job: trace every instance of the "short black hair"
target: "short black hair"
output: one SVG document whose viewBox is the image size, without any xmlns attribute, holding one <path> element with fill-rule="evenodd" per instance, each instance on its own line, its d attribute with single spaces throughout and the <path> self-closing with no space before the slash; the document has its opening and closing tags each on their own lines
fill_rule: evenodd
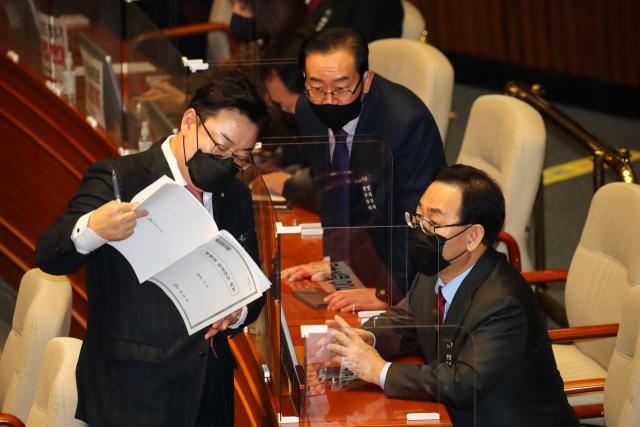
<svg viewBox="0 0 640 427">
<path fill-rule="evenodd" d="M 247 77 L 243 75 L 229 76 L 218 79 L 198 89 L 195 95 L 187 106 L 187 110 L 193 108 L 199 116 L 202 121 L 206 121 L 210 117 L 216 117 L 222 110 L 232 110 L 247 118 L 253 123 L 258 126 L 259 134 L 261 136 L 268 116 L 267 105 L 257 91 L 255 87 Z"/>
<path fill-rule="evenodd" d="M 304 27 L 299 29 L 289 37 L 271 40 L 266 46 L 262 55 L 261 76 L 263 81 L 267 79 L 275 72 L 289 92 L 296 94 L 302 94 L 305 90 L 305 81 L 298 60 L 299 53 L 303 44 L 314 31 L 312 27 Z"/>
<path fill-rule="evenodd" d="M 457 164 L 452 166 L 439 168 L 433 175 L 433 182 L 440 182 L 460 189 L 462 194 L 461 206 L 458 215 L 460 223 L 479 224 L 484 228 L 484 236 L 481 243 L 488 247 L 493 245 L 503 227 L 505 216 L 505 200 L 499 185 L 486 172 L 467 165 Z"/>
<path fill-rule="evenodd" d="M 305 70 L 307 56 L 313 53 L 317 53 L 323 55 L 328 55 L 339 51 L 346 50 L 350 52 L 354 58 L 356 71 L 362 76 L 369 68 L 369 48 L 363 37 L 362 37 L 354 30 L 350 28 L 338 28 L 340 27 L 321 30 L 310 37 L 302 46 L 299 57 L 300 69 Z"/>
</svg>

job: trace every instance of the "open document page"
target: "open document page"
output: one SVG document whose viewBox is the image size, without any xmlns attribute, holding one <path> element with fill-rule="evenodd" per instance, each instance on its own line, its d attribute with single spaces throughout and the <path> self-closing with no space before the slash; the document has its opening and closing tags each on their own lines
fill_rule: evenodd
<svg viewBox="0 0 640 427">
<path fill-rule="evenodd" d="M 137 194 L 132 200 L 133 203 L 141 203 L 133 210 L 144 209 L 149 210 L 149 215 L 138 219 L 133 235 L 125 240 L 107 243 L 119 251 L 130 263 L 141 283 L 167 267 L 219 233 L 215 220 L 190 192 L 165 175 Z"/>
<path fill-rule="evenodd" d="M 269 281 L 251 258 L 230 234 L 223 230 L 220 234 L 199 247 L 149 280 L 159 286 L 171 298 L 181 314 L 190 335 L 250 303 L 260 297 L 270 286 Z"/>
<path fill-rule="evenodd" d="M 190 192 L 170 179 L 164 176 L 134 197 L 132 201 L 140 203 L 136 208 L 149 210 L 149 216 L 137 219 L 134 235 L 122 241 L 108 243 L 122 253 L 131 265 L 141 283 L 148 280 L 156 284 L 171 298 L 182 317 L 190 335 L 206 327 L 258 298 L 270 287 L 270 283 L 260 268 L 229 232 L 220 232 L 211 216 Z"/>
</svg>

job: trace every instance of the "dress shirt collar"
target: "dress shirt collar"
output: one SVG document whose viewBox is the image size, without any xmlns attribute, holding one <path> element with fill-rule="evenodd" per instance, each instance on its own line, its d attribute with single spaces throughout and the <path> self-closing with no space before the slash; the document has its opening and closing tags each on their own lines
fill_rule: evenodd
<svg viewBox="0 0 640 427">
<path fill-rule="evenodd" d="M 462 273 L 453 279 L 445 285 L 439 276 L 435 288 L 435 293 L 438 294 L 438 288 L 442 286 L 442 293 L 447 303 L 450 305 L 458 289 L 463 281 L 467 276 L 475 265 L 475 263 Z"/>
</svg>

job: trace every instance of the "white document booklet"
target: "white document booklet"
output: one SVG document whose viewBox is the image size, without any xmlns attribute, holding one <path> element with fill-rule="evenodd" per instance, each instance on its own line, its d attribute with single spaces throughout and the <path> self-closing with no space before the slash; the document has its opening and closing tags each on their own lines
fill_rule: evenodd
<svg viewBox="0 0 640 427">
<path fill-rule="evenodd" d="M 174 303 L 181 315 L 190 336 L 260 297 L 270 287 L 270 283 L 259 267 L 231 234 L 224 230 L 219 231 L 215 222 L 208 212 L 190 192 L 168 177 L 164 176 L 132 198 L 132 202 L 140 203 L 135 209 L 147 209 L 150 215 L 138 219 L 133 235 L 122 241 L 107 243 L 119 251 L 130 263 L 141 283 L 148 280 L 159 286 Z"/>
</svg>

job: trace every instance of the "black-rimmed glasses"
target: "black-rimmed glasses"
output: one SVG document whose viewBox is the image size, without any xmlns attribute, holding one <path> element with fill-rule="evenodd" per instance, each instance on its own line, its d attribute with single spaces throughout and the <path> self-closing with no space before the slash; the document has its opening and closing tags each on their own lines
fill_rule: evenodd
<svg viewBox="0 0 640 427">
<path fill-rule="evenodd" d="M 416 212 L 405 212 L 405 218 L 407 225 L 411 228 L 416 228 L 419 226 L 424 233 L 428 235 L 436 235 L 436 228 L 443 228 L 470 225 L 474 225 L 469 223 L 462 223 L 446 225 L 437 225 L 433 222 L 429 220 L 422 218 L 422 216 Z"/>
<path fill-rule="evenodd" d="M 214 147 L 211 151 L 211 154 L 218 158 L 223 159 L 230 157 L 234 158 L 233 159 L 233 165 L 239 169 L 244 170 L 251 166 L 253 160 L 250 153 L 249 157 L 245 157 L 234 154 L 231 148 L 219 143 L 216 143 L 214 138 L 212 137 L 199 114 L 198 113 L 198 117 L 205 131 L 214 145 Z"/>
<path fill-rule="evenodd" d="M 338 88 L 330 92 L 326 92 L 319 88 L 312 88 L 305 91 L 306 96 L 313 102 L 320 102 L 324 100 L 326 96 L 330 94 L 335 100 L 340 101 L 346 101 L 350 100 L 358 89 L 363 80 L 362 75 L 353 91 L 347 88 Z"/>
</svg>

